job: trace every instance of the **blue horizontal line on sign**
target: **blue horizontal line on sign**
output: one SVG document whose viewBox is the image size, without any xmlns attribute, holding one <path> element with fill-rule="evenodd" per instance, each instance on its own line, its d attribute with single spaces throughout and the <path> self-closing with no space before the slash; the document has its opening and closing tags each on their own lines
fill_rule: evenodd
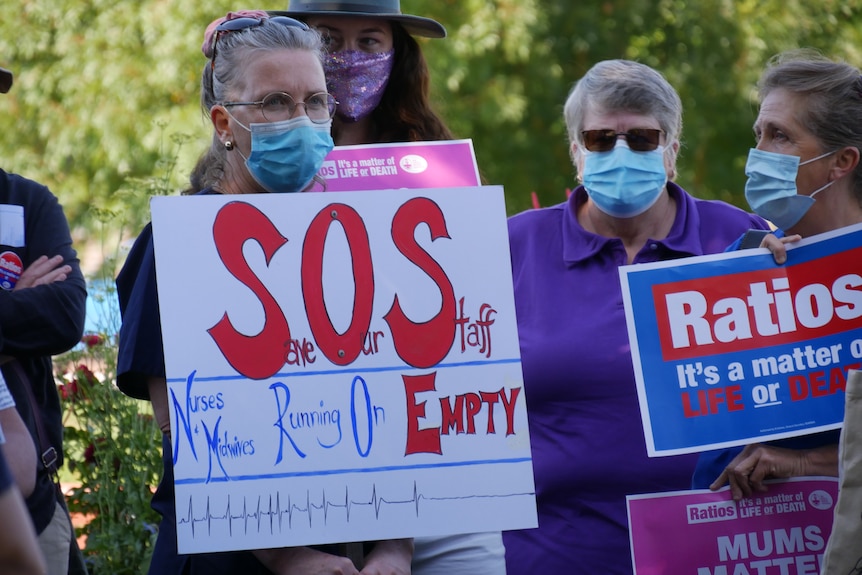
<svg viewBox="0 0 862 575">
<path fill-rule="evenodd" d="M 470 361 L 466 362 L 444 363 L 438 364 L 429 368 L 417 368 L 407 365 L 389 366 L 362 368 L 350 367 L 326 370 L 312 371 L 302 371 L 278 373 L 266 379 L 328 375 L 347 373 L 355 374 L 413 370 L 418 371 L 424 371 L 465 367 L 470 367 L 505 364 L 517 364 L 521 362 L 520 358 L 510 358 L 506 359 Z M 237 374 L 230 375 L 203 377 L 195 376 L 195 382 L 229 381 L 250 378 Z M 170 377 L 167 382 L 186 382 L 188 377 Z"/>
<path fill-rule="evenodd" d="M 435 463 L 408 465 L 398 465 L 367 468 L 359 468 L 297 472 L 290 472 L 266 474 L 233 476 L 229 478 L 223 477 L 203 478 L 175 478 L 175 485 L 187 485 L 226 482 L 253 481 L 264 479 L 281 479 L 295 477 L 305 477 L 328 476 L 356 473 L 369 473 L 455 467 L 486 465 L 513 464 L 528 463 L 532 461 L 530 457 L 519 458 Z"/>
</svg>

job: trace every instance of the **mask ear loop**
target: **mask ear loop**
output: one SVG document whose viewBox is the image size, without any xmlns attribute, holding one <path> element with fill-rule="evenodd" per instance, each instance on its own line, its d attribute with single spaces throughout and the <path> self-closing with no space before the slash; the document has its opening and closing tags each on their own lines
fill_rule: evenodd
<svg viewBox="0 0 862 575">
<path fill-rule="evenodd" d="M 248 159 L 231 140 L 227 140 L 224 144 L 226 150 L 231 151 L 235 149 L 245 162 Z M 228 107 L 223 107 L 228 116 L 240 126 L 247 131 L 251 132 L 250 128 L 246 126 L 241 122 L 237 119 L 233 115 Z"/>
<path fill-rule="evenodd" d="M 807 197 L 809 197 L 813 199 L 815 195 L 824 190 L 836 182 L 833 180 L 828 182 L 823 186 L 822 186 L 813 192 Z"/>
<path fill-rule="evenodd" d="M 833 151 L 828 152 L 814 158 L 812 158 L 803 162 L 801 162 L 797 165 L 800 167 L 807 164 L 812 163 L 818 160 L 829 156 L 834 154 L 838 151 L 837 150 L 833 150 Z"/>
<path fill-rule="evenodd" d="M 818 160 L 829 156 L 834 154 L 839 150 L 833 150 L 833 151 L 822 154 L 816 157 L 805 161 L 799 164 L 800 167 Z M 828 182 L 807 196 L 813 200 L 815 195 L 824 190 L 833 184 L 836 181 L 834 180 Z"/>
<path fill-rule="evenodd" d="M 226 112 L 231 119 L 232 119 L 239 125 L 248 132 L 250 133 L 251 129 L 235 118 L 228 107 L 223 106 Z"/>
</svg>

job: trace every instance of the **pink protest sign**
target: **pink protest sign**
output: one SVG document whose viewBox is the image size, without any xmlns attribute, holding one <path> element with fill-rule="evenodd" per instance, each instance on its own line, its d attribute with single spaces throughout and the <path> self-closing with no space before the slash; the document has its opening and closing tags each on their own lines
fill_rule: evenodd
<svg viewBox="0 0 862 575">
<path fill-rule="evenodd" d="M 737 502 L 732 501 L 728 488 L 715 492 L 704 490 L 683 491 L 670 493 L 627 496 L 633 566 L 636 575 L 690 574 L 695 575 L 817 575 L 820 571 L 827 540 L 831 532 L 834 508 L 837 498 L 838 482 L 836 478 L 817 477 L 771 482 L 768 491 Z"/>
<path fill-rule="evenodd" d="M 326 180 L 326 191 L 361 191 L 368 190 L 472 187 L 481 185 L 471 139 L 446 141 L 374 144 L 336 147 L 327 157 L 319 173 Z"/>
</svg>

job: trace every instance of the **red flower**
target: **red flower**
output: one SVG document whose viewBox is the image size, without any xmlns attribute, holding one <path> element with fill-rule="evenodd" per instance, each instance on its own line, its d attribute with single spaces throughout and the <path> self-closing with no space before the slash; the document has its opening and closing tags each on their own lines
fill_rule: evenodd
<svg viewBox="0 0 862 575">
<path fill-rule="evenodd" d="M 98 334 L 86 334 L 82 337 L 81 341 L 85 344 L 90 348 L 100 345 L 104 343 L 104 339 Z"/>
<path fill-rule="evenodd" d="M 65 402 L 76 397 L 79 393 L 77 381 L 73 380 L 67 384 L 63 384 L 59 385 L 59 389 L 61 397 Z"/>
<path fill-rule="evenodd" d="M 78 388 L 82 391 L 99 383 L 97 378 L 93 372 L 84 364 L 80 364 L 76 369 L 75 378 Z"/>
<path fill-rule="evenodd" d="M 76 369 L 69 383 L 59 385 L 58 389 L 62 399 L 65 401 L 73 401 L 79 399 L 85 399 L 87 396 L 87 390 L 98 384 L 99 381 L 95 374 L 84 364 L 79 364 Z"/>
<path fill-rule="evenodd" d="M 88 464 L 96 464 L 95 451 L 95 444 L 91 442 L 84 451 L 83 456 L 84 462 Z"/>
<path fill-rule="evenodd" d="M 108 439 L 104 437 L 95 438 L 95 442 L 92 442 L 88 445 L 83 454 L 83 459 L 86 464 L 95 465 L 101 464 L 101 461 L 96 456 L 96 447 L 98 446 L 100 452 L 104 452 L 108 446 Z M 120 460 L 118 456 L 114 455 L 112 463 L 114 471 L 118 471 L 120 466 Z"/>
</svg>

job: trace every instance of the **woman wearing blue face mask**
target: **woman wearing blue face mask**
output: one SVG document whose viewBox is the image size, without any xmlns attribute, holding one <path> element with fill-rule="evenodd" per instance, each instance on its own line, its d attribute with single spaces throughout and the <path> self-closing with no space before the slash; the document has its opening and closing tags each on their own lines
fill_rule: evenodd
<svg viewBox="0 0 862 575">
<path fill-rule="evenodd" d="M 812 51 L 796 51 L 777 56 L 766 69 L 759 82 L 760 110 L 754 126 L 757 148 L 751 150 L 746 167 L 746 198 L 755 212 L 774 223 L 780 229 L 765 237 L 761 245 L 772 250 L 777 264 L 786 262 L 786 243 L 862 222 L 862 165 L 859 160 L 862 147 L 862 76 L 859 69 L 845 63 L 832 61 Z M 734 500 L 765 490 L 763 480 L 801 476 L 837 476 L 839 431 L 833 431 L 741 448 L 713 451 L 702 454 L 693 480 L 693 487 L 717 489 L 729 483 Z"/>
<path fill-rule="evenodd" d="M 196 174 L 201 194 L 289 193 L 306 191 L 333 145 L 329 132 L 336 100 L 327 92 L 322 63 L 324 52 L 320 35 L 300 21 L 285 17 L 271 17 L 264 11 L 233 12 L 213 22 L 207 30 L 202 50 L 208 59 L 203 72 L 201 101 L 214 126 L 212 145 L 198 165 L 207 168 Z M 151 504 L 162 516 L 149 573 L 161 575 L 277 574 L 281 575 L 332 574 L 360 574 L 353 561 L 341 555 L 342 545 L 183 555 L 178 554 L 167 390 L 156 286 L 152 229 L 149 224 L 137 239 L 116 281 L 122 317 L 118 362 L 118 385 L 125 394 L 152 401 L 153 411 L 163 433 L 164 476 Z M 364 563 L 362 574 L 408 574 L 412 551 L 412 540 L 372 542 L 358 549 Z"/>
<path fill-rule="evenodd" d="M 301 22 L 285 17 L 269 18 L 265 11 L 253 11 L 230 14 L 257 14 L 253 16 L 229 17 L 222 22 L 216 21 L 206 33 L 202 50 L 209 59 L 203 70 L 201 99 L 202 107 L 210 117 L 214 129 L 212 145 L 199 163 L 208 169 L 200 175 L 199 190 L 208 187 L 221 193 L 298 192 L 307 188 L 333 145 L 330 130 L 337 103 L 335 97 L 327 93 L 321 62 L 322 54 L 306 48 L 278 48 L 278 40 L 267 37 L 271 29 L 273 35 L 292 27 L 283 24 L 291 22 L 304 27 Z M 260 26 L 246 25 L 255 21 L 266 22 Z M 256 81 L 247 81 L 250 74 Z"/>
<path fill-rule="evenodd" d="M 719 252 L 748 228 L 768 228 L 763 220 L 725 203 L 695 199 L 673 182 L 683 114 L 678 94 L 657 71 L 633 61 L 615 60 L 598 63 L 573 87 L 564 109 L 572 157 L 582 183 L 563 204 L 512 216 L 509 227 L 517 318 L 537 496 L 539 529 L 504 532 L 508 575 L 543 573 L 631 574 L 632 570 L 626 512 L 626 495 L 688 488 L 696 455 L 649 458 L 642 429 L 618 269 L 622 266 Z"/>
</svg>

